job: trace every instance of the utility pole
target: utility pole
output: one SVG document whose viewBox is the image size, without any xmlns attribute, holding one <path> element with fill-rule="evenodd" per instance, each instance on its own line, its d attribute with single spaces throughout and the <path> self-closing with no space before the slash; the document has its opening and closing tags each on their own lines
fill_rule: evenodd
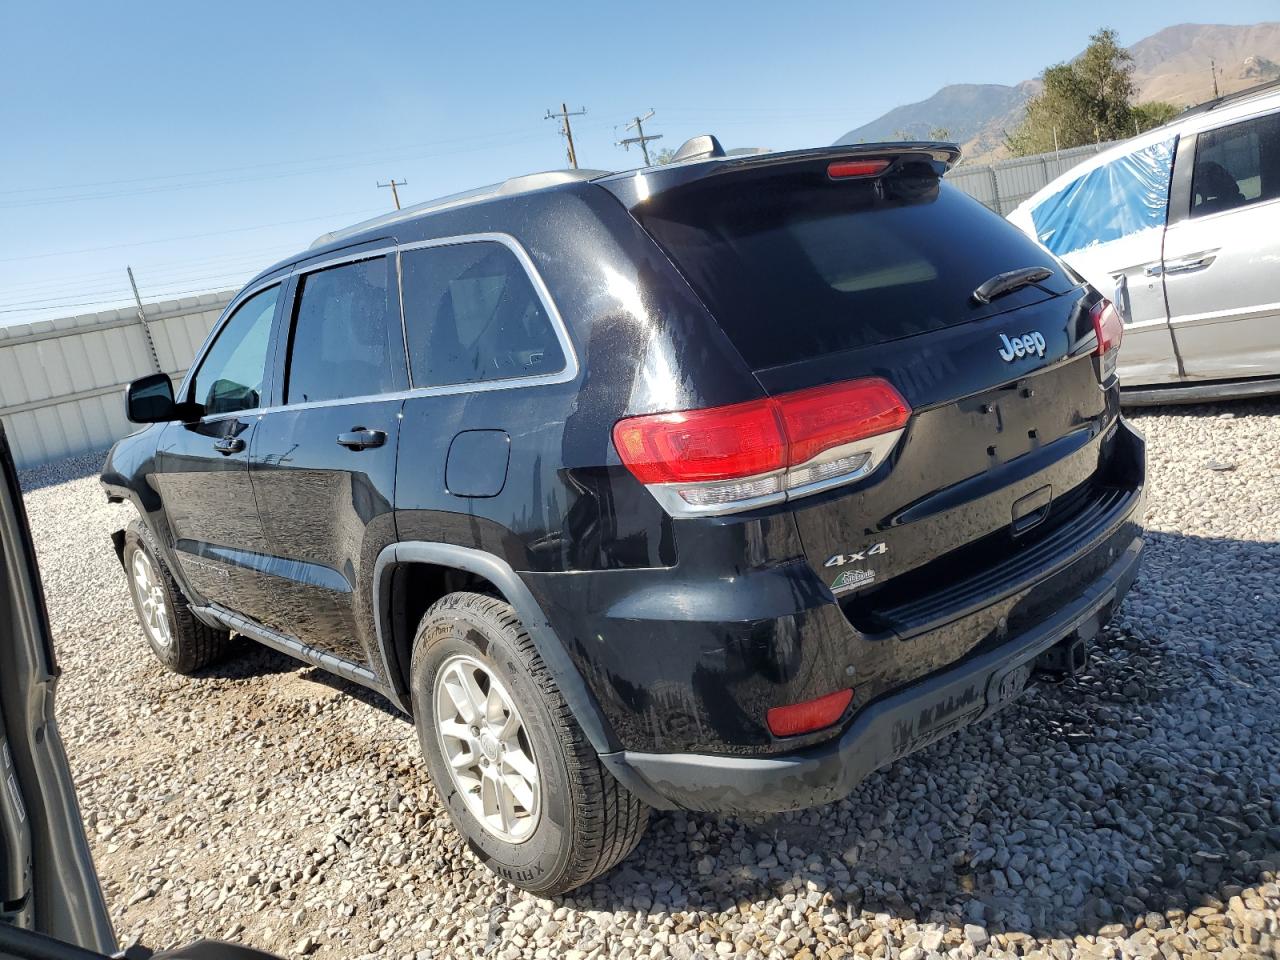
<svg viewBox="0 0 1280 960">
<path fill-rule="evenodd" d="M 616 145 L 622 146 L 628 150 L 631 144 L 638 143 L 642 150 L 646 167 L 651 163 L 647 147 L 647 141 L 663 138 L 661 134 L 649 135 L 644 134 L 642 124 L 654 116 L 655 112 L 652 108 L 642 117 L 637 115 L 632 122 L 626 124 L 626 129 L 633 129 L 637 130 L 637 136 L 628 138 L 618 141 Z"/>
<path fill-rule="evenodd" d="M 562 102 L 561 112 L 556 113 L 548 109 L 544 119 L 560 119 L 562 123 L 561 134 L 567 138 L 567 158 L 571 167 L 577 169 L 578 165 L 569 117 L 585 115 L 586 111 L 585 107 L 572 113 L 567 110 L 567 103 Z"/>
<path fill-rule="evenodd" d="M 396 210 L 401 210 L 401 205 L 398 196 L 397 186 L 407 185 L 407 181 L 401 181 L 397 182 L 393 177 L 389 183 L 384 183 L 378 182 L 376 187 L 381 188 L 391 187 L 392 195 Z"/>
<path fill-rule="evenodd" d="M 1215 62 L 1212 57 L 1210 62 L 1214 97 L 1216 99 L 1220 96 Z"/>
<path fill-rule="evenodd" d="M 126 269 L 133 293 L 135 298 L 138 320 L 143 332 L 146 343 L 149 349 L 154 371 L 158 373 L 163 372 L 158 358 L 158 354 L 145 316 L 142 302 L 131 266 L 127 265 Z"/>
</svg>

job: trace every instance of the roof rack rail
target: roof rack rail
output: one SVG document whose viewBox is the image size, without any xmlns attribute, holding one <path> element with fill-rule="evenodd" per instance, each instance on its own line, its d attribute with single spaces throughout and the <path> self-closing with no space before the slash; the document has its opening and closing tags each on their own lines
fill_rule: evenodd
<svg viewBox="0 0 1280 960">
<path fill-rule="evenodd" d="M 612 171 L 585 169 L 561 169 L 512 177 L 504 181 L 418 203 L 323 234 L 312 241 L 309 250 L 346 239 L 367 231 L 412 219 L 424 214 L 501 197 L 530 192 L 566 183 L 586 181 L 609 175 Z"/>
<path fill-rule="evenodd" d="M 1208 112 L 1229 105 L 1261 95 L 1273 90 L 1280 90 L 1280 79 L 1276 79 L 1228 94 L 1225 94 L 1186 109 L 1173 119 L 1178 120 Z"/>
</svg>

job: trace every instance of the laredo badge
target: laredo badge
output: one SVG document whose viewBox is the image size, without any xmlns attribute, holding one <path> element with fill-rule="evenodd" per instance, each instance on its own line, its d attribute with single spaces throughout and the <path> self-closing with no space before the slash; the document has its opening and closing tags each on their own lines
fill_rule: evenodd
<svg viewBox="0 0 1280 960">
<path fill-rule="evenodd" d="M 831 585 L 831 590 L 835 591 L 864 586 L 875 580 L 875 570 L 852 570 L 841 573 Z"/>
</svg>

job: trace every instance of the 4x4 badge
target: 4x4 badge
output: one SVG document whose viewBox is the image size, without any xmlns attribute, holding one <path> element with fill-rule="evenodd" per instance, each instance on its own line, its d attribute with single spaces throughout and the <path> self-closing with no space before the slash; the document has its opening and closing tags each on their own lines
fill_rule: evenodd
<svg viewBox="0 0 1280 960">
<path fill-rule="evenodd" d="M 825 560 L 824 567 L 835 567 L 854 562 L 863 561 L 868 557 L 887 553 L 887 543 L 879 542 L 867 548 L 847 554 L 836 554 Z"/>
</svg>

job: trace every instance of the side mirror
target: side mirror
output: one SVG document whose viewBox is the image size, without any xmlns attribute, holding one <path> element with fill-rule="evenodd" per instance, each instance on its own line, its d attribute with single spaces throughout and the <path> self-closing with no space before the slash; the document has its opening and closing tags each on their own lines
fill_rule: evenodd
<svg viewBox="0 0 1280 960">
<path fill-rule="evenodd" d="M 135 423 L 147 423 L 166 422 L 178 419 L 177 405 L 174 400 L 172 383 L 168 375 L 161 373 L 155 373 L 135 380 L 127 386 L 125 398 L 127 419 Z"/>
</svg>

